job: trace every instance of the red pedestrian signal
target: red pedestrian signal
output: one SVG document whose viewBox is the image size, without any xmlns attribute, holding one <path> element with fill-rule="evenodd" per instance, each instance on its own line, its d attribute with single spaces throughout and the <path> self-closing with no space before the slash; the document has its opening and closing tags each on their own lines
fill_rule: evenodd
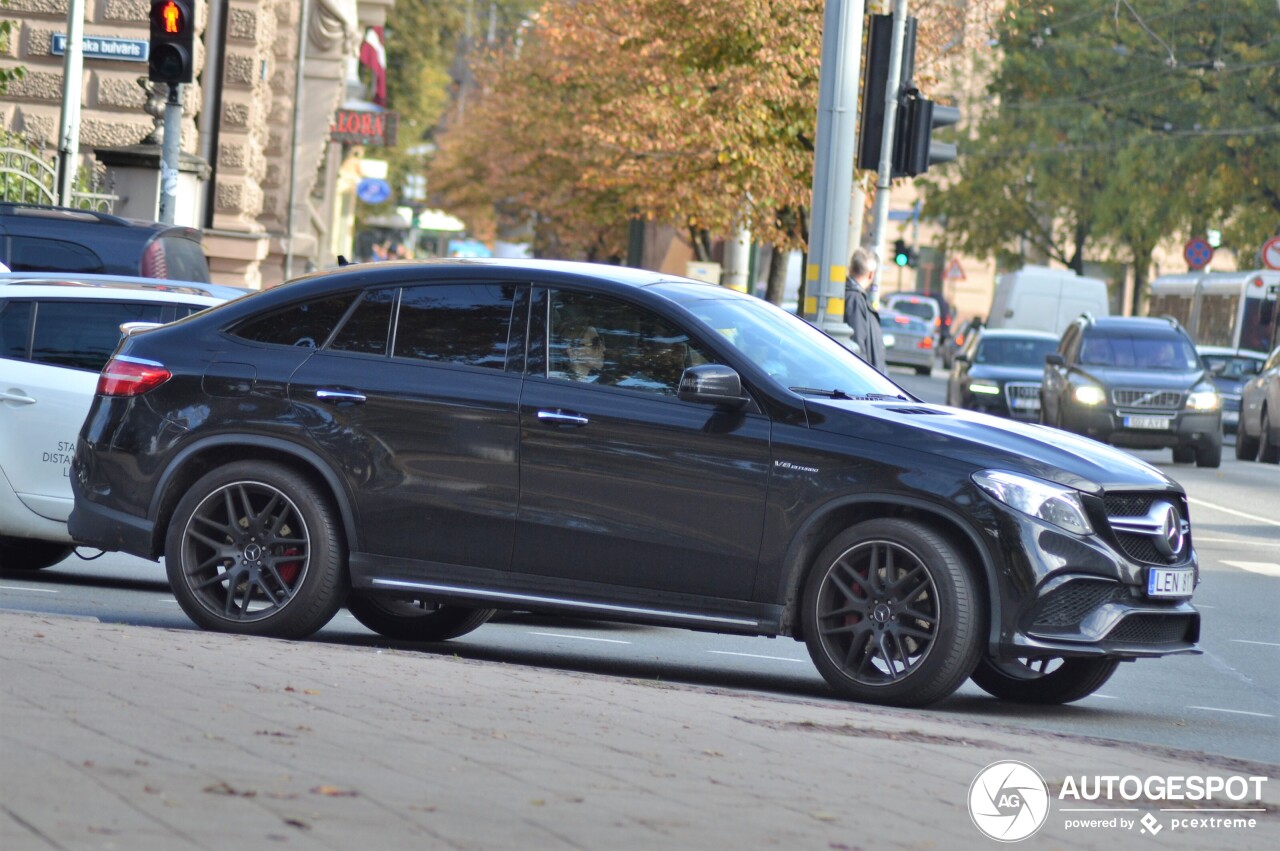
<svg viewBox="0 0 1280 851">
<path fill-rule="evenodd" d="M 193 82 L 193 66 L 194 62 L 192 8 L 191 0 L 151 0 L 150 29 L 149 80 L 173 85 Z"/>
</svg>

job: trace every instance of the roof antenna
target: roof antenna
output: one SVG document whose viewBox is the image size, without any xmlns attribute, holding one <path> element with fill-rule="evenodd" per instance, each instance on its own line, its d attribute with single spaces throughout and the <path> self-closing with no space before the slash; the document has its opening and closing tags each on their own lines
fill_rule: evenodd
<svg viewBox="0 0 1280 851">
<path fill-rule="evenodd" d="M 349 260 L 343 255 L 337 255 L 337 264 L 340 268 L 351 264 Z"/>
</svg>

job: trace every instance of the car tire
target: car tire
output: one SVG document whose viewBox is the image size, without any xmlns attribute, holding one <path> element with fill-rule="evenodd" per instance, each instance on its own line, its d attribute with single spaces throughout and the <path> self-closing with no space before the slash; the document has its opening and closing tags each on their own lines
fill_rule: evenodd
<svg viewBox="0 0 1280 851">
<path fill-rule="evenodd" d="M 976 585 L 958 548 L 935 529 L 917 522 L 898 519 L 876 519 L 857 524 L 836 537 L 816 559 L 805 584 L 801 616 L 803 636 L 816 668 L 842 697 L 863 702 L 902 706 L 925 706 L 949 696 L 970 675 L 979 658 L 984 625 Z"/>
<path fill-rule="evenodd" d="M 56 564 L 67 558 L 73 552 L 74 547 L 61 543 L 4 536 L 0 536 L 0 570 L 28 571 L 42 569 Z"/>
<path fill-rule="evenodd" d="M 217 468 L 197 481 L 178 502 L 168 527 L 165 555 L 166 569 L 173 593 L 188 616 L 205 630 L 290 639 L 304 638 L 322 628 L 343 604 L 348 589 L 347 558 L 338 519 L 327 495 L 306 478 L 288 467 L 270 463 L 242 461 Z"/>
<path fill-rule="evenodd" d="M 1211 443 L 1194 451 L 1194 459 L 1197 467 L 1206 468 L 1217 468 L 1221 466 L 1223 437 L 1219 434 Z"/>
<path fill-rule="evenodd" d="M 1243 420 L 1239 425 L 1236 432 L 1235 456 L 1238 460 L 1249 461 L 1256 461 L 1260 439 L 1248 436 Z"/>
<path fill-rule="evenodd" d="M 367 628 L 385 637 L 403 641 L 436 642 L 456 638 L 475 630 L 492 618 L 496 610 L 435 604 L 429 601 L 401 599 L 354 593 L 348 597 L 346 607 L 353 617 Z"/>
<path fill-rule="evenodd" d="M 1025 703 L 1055 705 L 1077 701 L 1097 691 L 1112 675 L 1120 663 L 1120 659 L 1104 657 L 1100 658 L 1072 658 L 1018 659 L 996 662 L 983 657 L 971 675 L 973 682 L 991 695 L 1004 700 Z"/>
<path fill-rule="evenodd" d="M 1192 446 L 1175 446 L 1172 451 L 1172 459 L 1174 463 L 1191 463 L 1197 460 L 1197 450 Z"/>
<path fill-rule="evenodd" d="M 1257 459 L 1261 462 L 1272 464 L 1280 463 L 1280 442 L 1276 441 L 1272 434 L 1272 428 L 1270 420 L 1270 412 L 1264 409 L 1261 418 L 1261 426 Z"/>
</svg>

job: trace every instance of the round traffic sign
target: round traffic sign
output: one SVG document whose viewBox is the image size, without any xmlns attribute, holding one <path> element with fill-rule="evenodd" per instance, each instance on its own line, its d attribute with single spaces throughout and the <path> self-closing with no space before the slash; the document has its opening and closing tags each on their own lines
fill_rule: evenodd
<svg viewBox="0 0 1280 851">
<path fill-rule="evenodd" d="M 1280 270 L 1280 234 L 1268 240 L 1264 245 L 1261 252 L 1262 260 L 1264 266 L 1269 269 L 1276 270 Z"/>
<path fill-rule="evenodd" d="M 1212 259 L 1214 252 L 1213 248 L 1206 239 L 1199 237 L 1194 237 L 1187 242 L 1184 248 L 1184 257 L 1191 268 L 1196 269 L 1202 269 L 1208 265 Z"/>
</svg>

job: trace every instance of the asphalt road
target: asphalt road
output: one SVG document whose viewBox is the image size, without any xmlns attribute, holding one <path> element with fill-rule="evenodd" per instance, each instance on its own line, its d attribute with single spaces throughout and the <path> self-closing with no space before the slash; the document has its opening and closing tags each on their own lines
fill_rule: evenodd
<svg viewBox="0 0 1280 851">
<path fill-rule="evenodd" d="M 1280 764 L 1280 627 L 1273 611 L 1280 574 L 1280 515 L 1274 507 L 1280 492 L 1280 468 L 1236 461 L 1229 450 L 1219 470 L 1172 464 L 1167 451 L 1138 453 L 1183 483 L 1192 501 L 1194 539 L 1201 558 L 1204 579 L 1194 601 L 1203 611 L 1202 655 L 1148 660 L 1124 665 L 1099 693 L 1070 706 L 1047 708 L 1000 703 L 969 683 L 933 712 L 1036 729 L 1183 748 Z M 810 662 L 803 644 L 786 639 L 753 638 L 509 614 L 456 641 L 418 648 L 422 652 L 611 675 L 762 692 L 775 696 L 836 701 Z M 194 630 L 170 593 L 160 565 L 116 553 L 89 562 L 75 557 L 38 574 L 0 576 L 0 608 L 93 617 L 106 622 Z M 381 646 L 391 643 L 369 632 L 343 611 L 315 639 L 323 642 Z M 944 380 L 940 371 L 928 378 L 895 372 L 894 378 L 923 399 L 941 400 Z"/>
</svg>

